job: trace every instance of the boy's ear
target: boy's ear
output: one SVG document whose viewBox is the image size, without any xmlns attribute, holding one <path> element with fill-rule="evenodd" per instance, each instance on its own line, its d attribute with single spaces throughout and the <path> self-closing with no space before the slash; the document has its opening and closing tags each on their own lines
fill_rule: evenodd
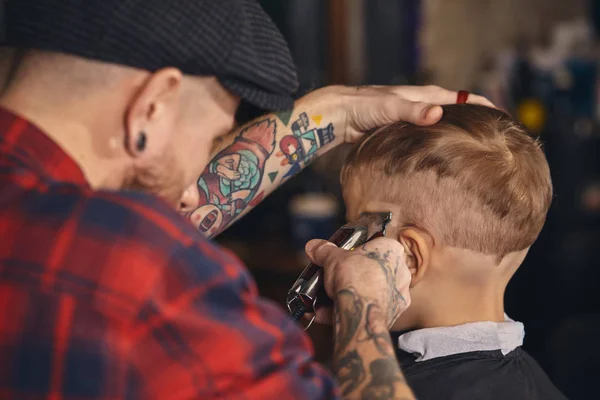
<svg viewBox="0 0 600 400">
<path fill-rule="evenodd" d="M 398 240 L 404 247 L 406 255 L 406 261 L 412 276 L 410 287 L 416 286 L 423 278 L 428 269 L 430 256 L 430 245 L 423 233 L 413 228 L 407 228 L 400 231 Z"/>
</svg>

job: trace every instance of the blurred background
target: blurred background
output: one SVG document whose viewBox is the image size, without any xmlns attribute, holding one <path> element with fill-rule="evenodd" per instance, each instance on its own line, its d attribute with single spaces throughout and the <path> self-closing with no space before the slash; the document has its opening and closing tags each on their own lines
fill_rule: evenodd
<svg viewBox="0 0 600 400">
<path fill-rule="evenodd" d="M 520 119 L 543 140 L 553 175 L 555 198 L 543 232 L 508 288 L 505 307 L 509 316 L 526 324 L 525 347 L 541 365 L 558 387 L 571 399 L 591 399 L 597 391 L 595 379 L 600 367 L 600 295 L 600 252 L 600 111 L 598 73 L 600 59 L 600 0 L 260 0 L 289 42 L 298 68 L 301 85 L 299 94 L 327 84 L 434 84 L 455 90 L 464 89 L 482 94 Z M 262 294 L 283 305 L 287 291 L 306 264 L 301 251 L 307 240 L 314 237 L 327 238 L 345 219 L 338 180 L 339 170 L 347 149 L 339 148 L 322 158 L 277 191 L 217 240 L 243 258 L 255 276 Z M 328 366 L 331 357 L 332 333 L 328 327 L 314 326 L 310 331 L 319 361 Z"/>
<path fill-rule="evenodd" d="M 558 387 L 571 399 L 594 399 L 596 373 L 600 371 L 600 295 L 600 247 L 600 103 L 598 99 L 600 0 L 261 0 L 263 5 L 289 41 L 299 72 L 302 92 L 328 84 L 434 84 L 455 90 L 464 89 L 483 94 L 518 118 L 543 140 L 553 175 L 555 197 L 544 231 L 507 289 L 506 307 L 509 317 L 524 322 L 526 328 L 525 347 L 541 365 Z M 307 239 L 314 237 L 327 238 L 345 218 L 339 191 L 338 174 L 347 149 L 341 148 L 323 158 L 281 188 L 219 238 L 220 242 L 235 251 L 250 267 L 258 282 L 261 293 L 283 305 L 286 292 L 304 266 L 301 250 Z M 327 327 L 315 326 L 310 329 L 319 361 L 327 365 L 331 355 L 331 331 Z"/>
</svg>

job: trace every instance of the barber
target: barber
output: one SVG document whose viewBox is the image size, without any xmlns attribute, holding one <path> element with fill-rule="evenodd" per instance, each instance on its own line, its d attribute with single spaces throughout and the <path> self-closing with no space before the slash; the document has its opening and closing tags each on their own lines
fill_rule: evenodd
<svg viewBox="0 0 600 400">
<path fill-rule="evenodd" d="M 307 244 L 307 256 L 325 268 L 326 289 L 335 302 L 335 372 L 340 390 L 331 376 L 312 360 L 309 339 L 278 307 L 259 297 L 247 270 L 236 259 L 205 238 L 175 211 L 185 190 L 200 178 L 203 193 L 188 190 L 183 202 L 193 199 L 189 212 L 206 234 L 216 234 L 242 214 L 261 191 L 266 195 L 296 166 L 296 171 L 311 160 L 294 145 L 290 127 L 295 119 L 321 127 L 330 127 L 328 132 L 315 131 L 319 139 L 331 139 L 327 147 L 357 139 L 361 133 L 398 119 L 429 125 L 440 118 L 442 110 L 429 104 L 454 103 L 457 94 L 437 88 L 324 88 L 292 103 L 291 95 L 297 86 L 294 68 L 284 39 L 254 0 L 170 0 L 8 0 L 6 4 L 7 44 L 17 50 L 0 103 L 0 205 L 2 237 L 0 244 L 0 389 L 3 398 L 119 399 L 267 398 L 413 398 L 395 361 L 387 329 L 409 305 L 409 274 L 403 260 L 403 249 L 396 241 L 380 238 L 352 254 L 320 240 Z M 230 134 L 240 100 L 266 110 L 294 110 L 264 118 Z M 281 150 L 289 163 L 276 170 L 273 157 Z M 214 187 L 225 176 L 233 189 Z M 280 179 L 262 179 L 265 172 L 278 174 Z M 314 149 L 313 157 L 325 151 L 325 147 Z M 208 219 L 206 206 L 215 211 Z M 199 207 L 197 195 L 206 197 Z"/>
</svg>

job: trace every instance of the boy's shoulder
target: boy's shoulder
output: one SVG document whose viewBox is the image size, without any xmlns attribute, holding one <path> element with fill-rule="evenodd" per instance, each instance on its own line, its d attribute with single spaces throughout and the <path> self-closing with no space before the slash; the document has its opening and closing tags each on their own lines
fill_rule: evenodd
<svg viewBox="0 0 600 400">
<path fill-rule="evenodd" d="M 507 399 L 521 400 L 532 399 L 566 400 L 565 396 L 557 389 L 536 361 L 525 351 L 520 346 L 504 356 L 500 350 L 467 352 L 416 362 L 412 355 L 399 351 L 398 358 L 406 378 L 419 400 L 438 399 L 443 398 L 449 400 L 471 398 L 477 398 L 494 400 Z"/>
</svg>

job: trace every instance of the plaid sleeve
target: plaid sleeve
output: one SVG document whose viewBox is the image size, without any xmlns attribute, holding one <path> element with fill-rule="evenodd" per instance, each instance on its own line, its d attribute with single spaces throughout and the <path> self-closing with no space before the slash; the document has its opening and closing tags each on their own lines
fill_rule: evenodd
<svg viewBox="0 0 600 400">
<path fill-rule="evenodd" d="M 62 399 L 66 400 L 151 399 L 208 399 L 333 398 L 335 389 L 331 377 L 311 360 L 311 348 L 307 338 L 276 306 L 260 298 L 248 273 L 238 261 L 209 242 L 168 206 L 154 198 L 135 193 L 82 193 L 76 187 L 46 188 L 42 202 L 39 195 L 18 196 L 19 203 L 3 220 L 3 230 L 12 233 L 4 238 L 0 262 L 0 399 Z"/>
<path fill-rule="evenodd" d="M 253 399 L 306 399 L 335 398 L 337 394 L 332 377 L 312 360 L 312 347 L 306 335 L 275 305 L 259 297 L 253 281 L 238 261 L 205 240 L 176 252 L 150 298 L 139 312 L 131 358 L 135 378 L 141 381 L 130 386 L 144 389 L 139 398 L 176 399 L 202 398 Z"/>
</svg>

